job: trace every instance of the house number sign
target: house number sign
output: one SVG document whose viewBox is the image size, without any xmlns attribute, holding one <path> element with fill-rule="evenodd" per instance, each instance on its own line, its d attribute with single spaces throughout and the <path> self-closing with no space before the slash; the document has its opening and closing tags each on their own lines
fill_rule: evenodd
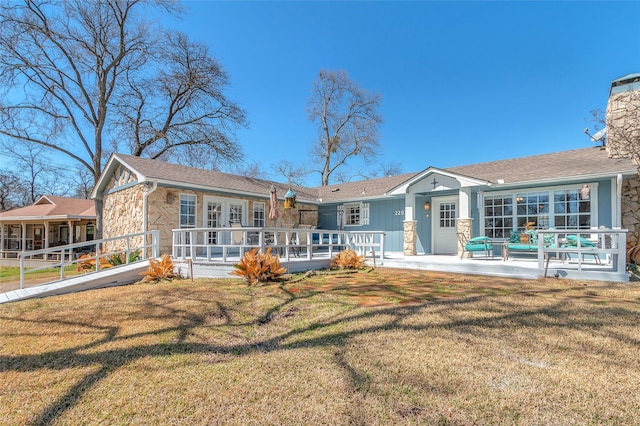
<svg viewBox="0 0 640 426">
<path fill-rule="evenodd" d="M 404 210 L 396 210 L 395 212 L 395 216 L 404 216 L 405 212 Z"/>
</svg>

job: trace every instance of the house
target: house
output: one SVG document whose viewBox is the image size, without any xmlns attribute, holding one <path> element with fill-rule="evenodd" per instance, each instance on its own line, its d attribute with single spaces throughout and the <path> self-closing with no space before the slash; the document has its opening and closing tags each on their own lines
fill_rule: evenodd
<svg viewBox="0 0 640 426">
<path fill-rule="evenodd" d="M 39 198 L 33 205 L 0 213 L 0 258 L 16 257 L 19 252 L 35 250 L 73 243 L 89 241 L 94 239 L 96 215 L 95 210 L 95 202 L 91 200 L 47 195 Z"/>
<path fill-rule="evenodd" d="M 129 155 L 115 154 L 109 159 L 92 195 L 103 199 L 103 238 L 154 230 L 160 230 L 160 253 L 172 253 L 172 228 L 199 228 L 228 227 L 232 224 L 261 227 L 291 227 L 299 223 L 317 225 L 317 204 L 316 190 L 296 187 L 291 188 L 280 183 L 168 163 Z M 278 196 L 278 219 L 269 219 L 269 204 L 272 188 Z M 284 208 L 284 196 L 290 188 L 296 192 L 296 208 Z"/>
<path fill-rule="evenodd" d="M 273 182 L 119 154 L 112 155 L 92 195 L 104 199 L 104 238 L 155 229 L 160 230 L 161 252 L 171 253 L 173 228 L 205 228 L 229 226 L 233 223 L 254 226 L 292 227 L 301 224 L 313 225 L 320 229 L 369 230 L 385 231 L 385 251 L 410 254 L 455 254 L 460 250 L 457 233 L 503 239 L 531 222 L 536 228 L 593 229 L 600 227 L 630 229 L 629 244 L 636 245 L 639 226 L 627 200 L 637 200 L 640 185 L 636 168 L 629 158 L 609 158 L 602 146 L 582 149 L 447 168 L 429 167 L 420 172 L 314 188 L 291 187 Z M 274 221 L 268 219 L 269 196 L 272 184 L 278 195 L 280 216 Z M 297 193 L 297 202 L 294 208 L 284 208 L 283 195 L 290 188 Z"/>
</svg>

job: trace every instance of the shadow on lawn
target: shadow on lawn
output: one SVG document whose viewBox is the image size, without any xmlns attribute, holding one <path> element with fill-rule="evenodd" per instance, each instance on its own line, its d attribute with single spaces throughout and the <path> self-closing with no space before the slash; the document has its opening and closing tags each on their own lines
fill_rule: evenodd
<svg viewBox="0 0 640 426">
<path fill-rule="evenodd" d="M 549 327 L 582 330 L 587 329 L 593 333 L 600 333 L 628 345 L 640 345 L 640 341 L 630 336 L 613 333 L 607 327 L 623 323 L 637 324 L 640 319 L 639 311 L 619 307 L 596 307 L 607 312 L 593 320 L 583 320 L 593 312 L 594 306 L 579 305 L 560 299 L 544 306 L 527 309 L 515 308 L 512 301 L 500 301 L 499 297 L 483 308 L 475 306 L 480 302 L 495 295 L 490 293 L 451 297 L 442 299 L 413 296 L 416 302 L 409 306 L 379 307 L 372 309 L 357 308 L 352 304 L 354 312 L 350 314 L 342 312 L 334 317 L 264 339 L 235 345 L 222 345 L 186 341 L 188 336 L 199 327 L 266 325 L 275 320 L 303 314 L 292 304 L 329 292 L 345 292 L 343 287 L 327 288 L 317 291 L 281 286 L 272 288 L 280 291 L 284 298 L 281 302 L 249 321 L 233 323 L 229 308 L 221 302 L 195 296 L 186 290 L 178 294 L 167 291 L 170 299 L 177 296 L 211 308 L 206 313 L 198 314 L 147 300 L 140 311 L 142 316 L 147 315 L 151 318 L 180 319 L 177 325 L 118 337 L 119 328 L 97 326 L 92 324 L 50 321 L 52 327 L 57 324 L 82 326 L 104 335 L 93 342 L 62 350 L 45 352 L 37 355 L 0 356 L 0 371 L 32 372 L 41 369 L 58 369 L 99 366 L 97 370 L 85 376 L 63 395 L 49 405 L 30 422 L 34 425 L 49 425 L 77 404 L 87 392 L 117 369 L 144 357 L 160 357 L 179 354 L 199 354 L 211 353 L 243 356 L 254 351 L 269 352 L 304 347 L 344 347 L 352 337 L 369 333 L 400 330 L 415 331 L 439 328 L 456 330 L 462 334 L 468 333 L 473 335 L 498 333 L 506 327 Z M 170 342 L 96 351 L 99 345 L 152 335 L 160 335 L 174 332 L 177 337 Z M 366 380 L 338 351 L 333 353 L 336 365 L 346 372 L 355 390 L 366 386 Z M 440 323 L 413 325 L 407 320 L 425 309 L 440 313 L 443 319 Z M 465 319 L 457 319 L 455 315 L 470 305 L 484 313 Z M 563 292 L 554 289 L 536 291 L 528 290 L 521 293 L 522 297 L 536 297 L 543 293 L 557 296 Z M 313 330 L 328 329 L 339 324 L 342 331 L 316 336 L 300 337 Z M 0 316 L 0 320 L 25 321 L 18 318 Z M 215 317 L 217 325 L 210 325 L 207 317 Z M 381 324 L 381 315 L 391 317 Z M 344 324 L 351 324 L 351 328 L 346 330 Z M 296 341 L 287 343 L 294 336 Z M 349 287 L 350 292 L 356 291 L 353 287 Z M 371 292 L 371 283 L 366 286 Z M 164 298 L 161 293 L 156 299 Z M 368 325 L 366 319 L 372 319 Z"/>
</svg>

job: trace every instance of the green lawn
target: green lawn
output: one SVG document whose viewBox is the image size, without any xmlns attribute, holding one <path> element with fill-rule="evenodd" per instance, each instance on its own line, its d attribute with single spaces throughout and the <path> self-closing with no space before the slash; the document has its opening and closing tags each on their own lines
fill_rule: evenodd
<svg viewBox="0 0 640 426">
<path fill-rule="evenodd" d="M 239 280 L 202 280 L 126 286 L 0 305 L 0 424 L 269 424 L 288 425 L 311 424 L 640 424 L 640 290 L 636 285 L 552 280 L 518 280 L 379 268 L 369 273 L 319 275 L 276 284 L 249 287 Z"/>
</svg>

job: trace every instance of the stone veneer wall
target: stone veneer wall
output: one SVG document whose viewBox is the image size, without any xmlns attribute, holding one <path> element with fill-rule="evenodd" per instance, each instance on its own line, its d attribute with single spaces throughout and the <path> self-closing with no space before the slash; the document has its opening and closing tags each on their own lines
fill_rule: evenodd
<svg viewBox="0 0 640 426">
<path fill-rule="evenodd" d="M 465 219 L 457 219 L 457 233 L 465 235 L 468 240 L 472 238 L 472 218 L 467 218 Z M 464 247 L 462 246 L 462 242 L 458 238 L 457 250 L 457 254 L 460 258 L 464 252 Z M 467 252 L 466 254 L 467 258 L 472 256 L 471 252 Z"/>
<path fill-rule="evenodd" d="M 640 165 L 640 90 L 630 90 L 632 89 L 618 93 L 614 93 L 609 97 L 606 114 L 607 136 L 607 140 L 606 147 L 608 155 L 612 158 L 631 158 L 636 165 Z"/>
<path fill-rule="evenodd" d="M 147 188 L 144 184 L 139 184 L 134 186 L 108 194 L 104 195 L 103 218 L 103 238 L 108 238 L 141 232 L 143 231 L 143 206 L 144 194 Z M 107 251 L 117 251 L 126 249 L 125 241 L 115 241 L 104 246 Z M 141 240 L 131 242 L 140 246 Z"/>
<path fill-rule="evenodd" d="M 405 220 L 403 223 L 403 237 L 404 241 L 403 248 L 403 254 L 406 256 L 413 256 L 417 254 L 417 221 L 413 220 Z"/>
<path fill-rule="evenodd" d="M 627 237 L 627 249 L 634 247 L 639 243 L 640 223 L 640 178 L 638 177 L 623 180 L 621 201 L 622 209 L 622 228 L 628 230 Z"/>
<path fill-rule="evenodd" d="M 180 194 L 196 194 L 196 227 L 205 227 L 207 223 L 203 223 L 203 216 L 204 196 L 210 196 L 248 201 L 248 206 L 246 222 L 251 227 L 253 223 L 253 202 L 261 202 L 265 204 L 265 227 L 293 227 L 298 222 L 298 209 L 315 210 L 311 212 L 304 211 L 302 215 L 302 223 L 317 226 L 317 207 L 298 203 L 294 209 L 284 209 L 284 202 L 279 200 L 279 208 L 280 215 L 274 224 L 273 220 L 268 219 L 269 211 L 269 199 L 231 197 L 227 194 L 195 191 L 172 188 L 159 187 L 150 194 L 147 201 L 148 205 L 148 230 L 160 230 L 160 254 L 172 254 L 172 230 L 179 227 Z"/>
<path fill-rule="evenodd" d="M 625 90 L 618 93 L 612 93 L 609 98 L 607 107 L 606 118 L 607 132 L 606 149 L 610 158 L 631 158 L 634 164 L 640 168 L 640 92 L 637 81 L 625 86 L 619 86 L 616 90 Z M 628 229 L 627 240 L 627 249 L 634 247 L 640 242 L 640 180 L 637 176 L 623 181 L 621 202 L 622 208 L 622 229 Z"/>
</svg>

